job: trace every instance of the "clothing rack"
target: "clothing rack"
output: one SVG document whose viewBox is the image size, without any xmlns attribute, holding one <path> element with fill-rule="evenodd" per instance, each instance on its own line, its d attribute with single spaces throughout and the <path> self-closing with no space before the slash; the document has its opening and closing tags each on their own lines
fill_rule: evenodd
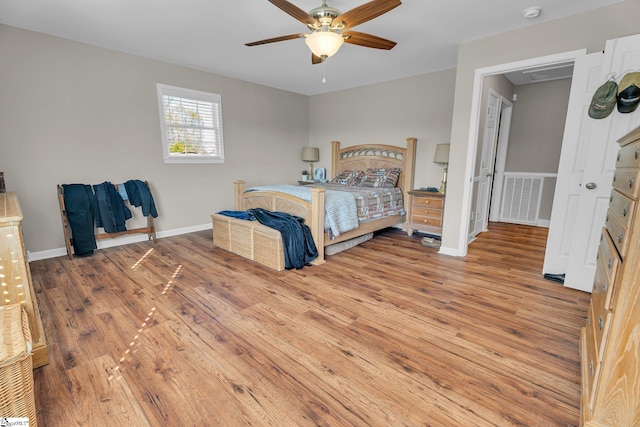
<svg viewBox="0 0 640 427">
<path fill-rule="evenodd" d="M 147 215 L 147 226 L 116 232 L 106 233 L 108 232 L 95 233 L 96 240 L 114 238 L 125 235 L 134 234 L 148 234 L 148 240 L 152 240 L 155 247 L 156 243 L 156 236 L 155 221 L 153 215 Z M 59 202 L 66 248 L 69 259 L 72 260 L 74 256 L 73 247 L 73 239 L 67 215 L 64 199 L 64 195 L 62 187 L 59 183 L 57 187 L 58 198 Z M 118 184 L 113 184 L 117 191 L 119 189 Z M 150 190 L 148 182 L 144 181 L 148 189 Z"/>
</svg>

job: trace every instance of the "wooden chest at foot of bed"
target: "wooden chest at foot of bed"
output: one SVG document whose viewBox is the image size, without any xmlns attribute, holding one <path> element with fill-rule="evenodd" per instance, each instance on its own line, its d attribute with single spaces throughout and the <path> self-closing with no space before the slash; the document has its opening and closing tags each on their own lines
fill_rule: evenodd
<svg viewBox="0 0 640 427">
<path fill-rule="evenodd" d="M 213 224 L 213 245 L 224 249 L 254 261 L 278 271 L 284 270 L 284 257 L 283 246 L 280 232 L 255 221 L 242 220 L 218 214 L 211 215 Z"/>
</svg>

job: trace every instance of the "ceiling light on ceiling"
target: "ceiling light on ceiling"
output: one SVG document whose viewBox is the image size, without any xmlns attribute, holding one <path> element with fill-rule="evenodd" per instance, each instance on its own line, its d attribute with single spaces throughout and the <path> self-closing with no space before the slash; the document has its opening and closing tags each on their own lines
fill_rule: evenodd
<svg viewBox="0 0 640 427">
<path fill-rule="evenodd" d="M 333 56 L 340 48 L 344 42 L 344 38 L 340 34 L 330 31 L 316 31 L 305 37 L 305 42 L 313 54 L 323 59 Z"/>
<path fill-rule="evenodd" d="M 542 7 L 538 6 L 533 6 L 526 9 L 522 12 L 524 18 L 528 19 L 532 19 L 537 18 L 540 14 L 542 10 Z"/>
</svg>

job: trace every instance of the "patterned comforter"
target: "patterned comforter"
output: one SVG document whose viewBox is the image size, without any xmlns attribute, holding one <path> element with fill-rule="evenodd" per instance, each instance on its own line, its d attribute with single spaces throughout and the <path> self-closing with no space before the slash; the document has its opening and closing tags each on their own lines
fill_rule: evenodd
<svg viewBox="0 0 640 427">
<path fill-rule="evenodd" d="M 402 192 L 400 188 L 371 188 L 347 186 L 332 184 L 316 184 L 312 185 L 324 188 L 328 191 L 333 191 L 346 192 L 352 194 L 355 198 L 356 202 L 358 219 L 360 222 L 395 215 L 404 215 L 405 213 L 403 202 Z"/>
</svg>

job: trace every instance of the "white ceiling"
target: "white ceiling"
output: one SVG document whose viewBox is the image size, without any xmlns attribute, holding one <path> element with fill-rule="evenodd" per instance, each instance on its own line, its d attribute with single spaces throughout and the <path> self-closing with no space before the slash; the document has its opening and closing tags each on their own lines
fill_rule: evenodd
<svg viewBox="0 0 640 427">
<path fill-rule="evenodd" d="M 375 19 L 358 26 L 354 29 L 398 42 L 394 49 L 387 51 L 345 44 L 337 54 L 322 65 L 312 65 L 310 52 L 302 39 L 298 39 L 247 48 L 244 43 L 278 36 L 306 32 L 305 26 L 265 0 L 0 0 L 0 23 L 79 41 L 307 95 L 312 95 L 402 78 L 456 67 L 458 45 L 465 42 L 616 3 L 620 0 L 404 0 L 402 5 Z M 367 0 L 329 0 L 328 4 L 344 12 L 362 4 Z M 523 19 L 522 10 L 534 5 L 543 7 L 543 13 L 534 20 Z M 321 0 L 289 0 L 305 11 L 321 5 Z M 321 82 L 323 66 L 326 83 Z"/>
</svg>

